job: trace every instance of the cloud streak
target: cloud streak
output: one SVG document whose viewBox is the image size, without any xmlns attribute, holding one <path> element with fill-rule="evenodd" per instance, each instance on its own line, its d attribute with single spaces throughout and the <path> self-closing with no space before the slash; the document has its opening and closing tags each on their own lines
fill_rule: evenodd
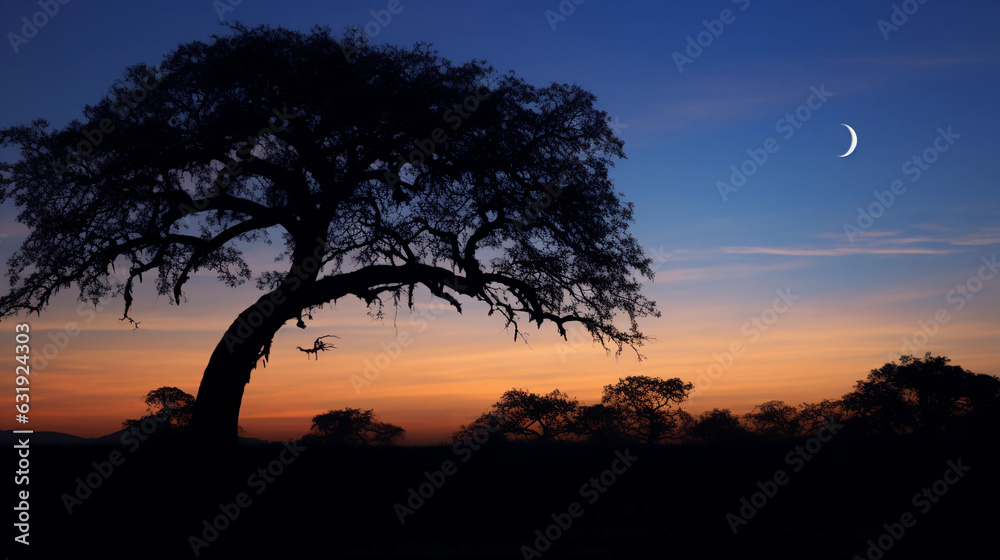
<svg viewBox="0 0 1000 560">
<path fill-rule="evenodd" d="M 814 256 L 835 257 L 868 254 L 952 254 L 958 250 L 922 248 L 885 248 L 847 247 L 825 248 L 795 248 L 773 247 L 734 246 L 732 247 L 721 247 L 719 251 L 729 254 L 764 254 L 790 256 Z"/>
</svg>

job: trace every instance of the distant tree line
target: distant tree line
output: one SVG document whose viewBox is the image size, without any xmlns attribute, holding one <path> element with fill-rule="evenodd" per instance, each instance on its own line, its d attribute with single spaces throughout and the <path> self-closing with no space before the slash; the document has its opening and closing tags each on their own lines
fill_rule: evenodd
<svg viewBox="0 0 1000 560">
<path fill-rule="evenodd" d="M 843 424 L 853 432 L 865 435 L 918 435 L 971 433 L 1000 428 L 1000 379 L 994 376 L 974 373 L 950 364 L 950 358 L 927 353 L 922 359 L 907 355 L 870 372 L 867 379 L 858 381 L 853 390 L 839 398 L 793 406 L 777 399 L 762 403 L 743 415 L 736 415 L 728 408 L 715 408 L 694 417 L 680 407 L 694 387 L 678 378 L 666 379 L 644 376 L 629 376 L 612 385 L 605 386 L 600 404 L 584 405 L 557 389 L 546 395 L 534 394 L 522 389 L 511 389 L 491 406 L 492 410 L 453 433 L 454 441 L 466 438 L 500 412 L 504 419 L 494 437 L 508 441 L 626 441 L 649 444 L 668 442 L 712 443 L 799 437 L 816 434 L 828 419 Z"/>
<path fill-rule="evenodd" d="M 664 379 L 646 376 L 629 376 L 604 387 L 601 402 L 587 406 L 557 389 L 545 395 L 514 388 L 505 392 L 489 410 L 451 435 L 454 441 L 470 438 L 485 428 L 499 441 L 568 441 L 656 443 L 676 442 L 717 443 L 800 437 L 815 434 L 828 421 L 837 421 L 855 434 L 875 436 L 979 433 L 1000 428 L 1000 377 L 974 373 L 950 363 L 949 357 L 932 357 L 929 351 L 922 359 L 906 355 L 871 372 L 843 397 L 793 406 L 777 399 L 759 404 L 741 416 L 726 408 L 715 408 L 694 416 L 679 407 L 692 392 L 693 385 L 678 378 Z M 405 436 L 404 428 L 379 420 L 371 410 L 347 408 L 314 415 L 310 432 L 301 439 L 316 444 L 341 445 L 388 445 L 400 443 Z M 147 416 L 122 422 L 125 428 L 137 428 L 151 420 L 161 423 L 171 432 L 183 431 L 190 421 L 195 398 L 176 387 L 162 387 L 146 394 Z"/>
</svg>

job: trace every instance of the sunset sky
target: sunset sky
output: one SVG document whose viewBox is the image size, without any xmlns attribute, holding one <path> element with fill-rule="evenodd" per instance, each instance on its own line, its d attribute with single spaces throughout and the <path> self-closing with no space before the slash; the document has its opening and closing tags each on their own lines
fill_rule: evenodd
<svg viewBox="0 0 1000 560">
<path fill-rule="evenodd" d="M 316 313 L 304 332 L 289 324 L 277 334 L 268 367 L 256 370 L 245 394 L 240 422 L 248 436 L 281 440 L 307 433 L 312 415 L 344 407 L 367 409 L 407 430 L 407 444 L 441 442 L 513 387 L 545 394 L 557 388 L 589 405 L 599 401 L 602 387 L 630 374 L 695 381 L 715 363 L 716 380 L 704 376 L 687 408 L 691 413 L 722 406 L 739 413 L 772 398 L 795 404 L 840 397 L 871 370 L 902 354 L 940 353 L 973 372 L 1000 375 L 1000 268 L 1000 217 L 997 90 L 1000 85 L 1000 4 L 985 2 L 895 2 L 917 11 L 893 15 L 893 2 L 765 2 L 758 0 L 700 2 L 587 2 L 551 1 L 494 3 L 404 1 L 384 26 L 374 18 L 394 2 L 244 1 L 223 14 L 228 20 L 308 30 L 315 25 L 365 27 L 373 42 L 410 46 L 424 40 L 453 62 L 484 58 L 502 73 L 512 70 L 533 84 L 569 82 L 583 86 L 616 122 L 628 156 L 612 172 L 617 187 L 636 207 L 633 233 L 656 261 L 656 280 L 644 288 L 663 316 L 639 323 L 652 341 L 641 364 L 628 348 L 618 359 L 576 334 L 564 342 L 548 324 L 517 343 L 498 317 L 487 317 L 483 305 L 469 302 L 462 316 L 422 291 L 415 310 L 386 308 L 386 320 L 373 321 L 361 301 L 343 300 Z M 252 284 L 230 290 L 206 272 L 186 285 L 186 302 L 174 307 L 147 282 L 138 291 L 131 315 L 141 322 L 138 330 L 118 321 L 123 309 L 120 299 L 95 312 L 67 289 L 39 316 L 3 320 L 0 329 L 12 357 L 14 323 L 26 320 L 32 327 L 32 428 L 96 437 L 117 430 L 123 419 L 143 415 L 147 390 L 174 385 L 194 395 L 211 351 L 236 315 L 259 296 Z M 0 80 L 4 84 L 0 128 L 41 118 L 61 127 L 103 96 L 126 66 L 143 61 L 154 65 L 177 44 L 228 33 L 216 11 L 227 2 L 68 2 L 24 43 L 10 39 L 40 9 L 37 1 L 9 0 L 0 5 Z M 0 255 L 5 263 L 27 234 L 10 202 L 0 207 Z M 297 349 L 326 334 L 338 335 L 337 348 L 311 360 Z M 255 273 L 271 268 L 276 247 L 247 248 Z M 371 363 L 381 371 L 373 382 L 356 390 L 350 379 Z M 852 139 L 843 122 L 859 135 L 855 153 L 841 159 Z M 10 414 L 0 418 L 4 430 L 16 427 Z M 71 321 L 80 333 L 64 334 Z M 412 342 L 394 349 L 399 336 Z M 725 354 L 738 344 L 742 355 Z"/>
</svg>

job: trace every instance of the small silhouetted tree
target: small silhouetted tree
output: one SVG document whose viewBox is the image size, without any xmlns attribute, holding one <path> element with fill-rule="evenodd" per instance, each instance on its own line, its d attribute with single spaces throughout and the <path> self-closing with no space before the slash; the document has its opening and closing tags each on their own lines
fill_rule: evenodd
<svg viewBox="0 0 1000 560">
<path fill-rule="evenodd" d="M 165 386 L 148 392 L 144 401 L 147 406 L 147 414 L 138 419 L 128 419 L 122 422 L 124 428 L 139 427 L 143 421 L 151 419 L 158 422 L 163 422 L 163 426 L 170 428 L 185 428 L 189 425 L 195 402 L 195 397 L 176 387 Z"/>
<path fill-rule="evenodd" d="M 331 410 L 313 417 L 309 439 L 315 439 L 322 443 L 337 445 L 361 445 L 380 444 L 387 445 L 397 443 L 405 437 L 405 430 L 398 426 L 377 420 L 372 409 L 364 411 L 354 408 L 347 408 L 340 410 Z"/>
<path fill-rule="evenodd" d="M 492 411 L 483 415 L 471 424 L 460 428 L 456 434 L 466 438 L 471 431 L 486 425 L 492 420 L 500 419 L 495 425 L 497 435 L 506 440 L 528 440 L 547 441 L 567 438 L 572 434 L 573 422 L 578 409 L 578 401 L 557 389 L 545 395 L 535 394 L 522 389 L 512 389 L 505 392 L 498 401 L 491 406 Z"/>
<path fill-rule="evenodd" d="M 664 379 L 646 376 L 627 376 L 615 384 L 605 386 L 601 404 L 611 410 L 617 421 L 619 431 L 629 437 L 648 444 L 656 443 L 669 439 L 680 439 L 682 435 L 680 428 L 686 414 L 675 406 L 685 400 L 693 388 L 692 382 L 685 383 L 678 378 Z"/>
<path fill-rule="evenodd" d="M 98 304 L 105 296 L 120 297 L 130 322 L 135 282 L 154 275 L 155 290 L 177 305 L 188 300 L 184 288 L 195 274 L 213 271 L 229 287 L 253 280 L 264 294 L 235 317 L 206 362 L 191 425 L 202 444 L 234 445 L 244 391 L 258 363 L 266 365 L 276 332 L 287 323 L 304 329 L 312 311 L 346 296 L 358 297 L 380 314 L 384 299 L 413 308 L 415 289 L 420 286 L 461 312 L 463 299 L 479 301 L 519 338 L 524 324 L 552 323 L 564 338 L 569 325 L 580 324 L 607 350 L 638 349 L 646 340 L 636 320 L 660 313 L 641 292 L 640 277 L 652 279 L 651 262 L 629 230 L 634 212 L 608 176 L 610 167 L 625 155 L 606 112 L 595 108 L 595 96 L 577 85 L 556 83 L 537 88 L 511 73 L 502 75 L 482 61 L 453 64 L 422 43 L 410 49 L 369 44 L 361 32 L 335 38 L 326 27 L 303 33 L 280 28 L 232 26 L 232 33 L 177 46 L 155 70 L 142 63 L 128 69 L 106 96 L 83 109 L 83 117 L 53 131 L 45 120 L 0 129 L 0 148 L 14 148 L 20 156 L 0 162 L 0 202 L 13 201 L 29 234 L 9 262 L 9 292 L 0 299 L 0 318 L 43 311 L 57 291 L 77 287 L 81 299 Z M 277 237 L 277 270 L 252 271 L 242 251 Z M 143 99 L 122 109 L 137 91 Z"/>
<path fill-rule="evenodd" d="M 694 419 L 685 434 L 686 438 L 691 441 L 706 443 L 722 443 L 746 440 L 751 435 L 742 425 L 738 416 L 733 414 L 729 408 L 722 409 L 714 408 L 713 410 L 704 412 Z"/>
<path fill-rule="evenodd" d="M 842 422 L 847 420 L 847 414 L 840 400 L 832 399 L 825 399 L 817 403 L 802 403 L 799 407 L 797 414 L 798 427 L 800 436 L 812 436 L 831 422 Z"/>
<path fill-rule="evenodd" d="M 798 436 L 801 431 L 798 409 L 780 400 L 772 400 L 755 406 L 752 410 L 743 416 L 744 423 L 751 432 L 763 436 L 777 438 L 785 438 Z"/>
</svg>

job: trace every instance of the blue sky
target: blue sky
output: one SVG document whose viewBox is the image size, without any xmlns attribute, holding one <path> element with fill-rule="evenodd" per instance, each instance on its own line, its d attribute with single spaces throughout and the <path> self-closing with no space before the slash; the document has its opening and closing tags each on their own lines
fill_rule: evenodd
<svg viewBox="0 0 1000 560">
<path fill-rule="evenodd" d="M 339 33 L 347 25 L 368 26 L 373 41 L 407 45 L 426 40 L 451 60 L 485 59 L 502 72 L 512 70 L 532 83 L 573 82 L 595 93 L 599 106 L 617 121 L 628 157 L 613 170 L 617 186 L 636 207 L 635 236 L 660 259 L 657 281 L 646 288 L 664 312 L 664 319 L 643 326 L 661 342 L 650 351 L 650 374 L 691 377 L 740 334 L 741 324 L 770 306 L 776 290 L 790 288 L 803 299 L 760 340 L 770 345 L 732 366 L 744 379 L 727 390 L 725 379 L 714 385 L 724 406 L 746 407 L 767 398 L 837 397 L 871 368 L 878 367 L 921 322 L 943 307 L 954 317 L 919 350 L 949 355 L 960 365 L 984 373 L 1000 374 L 1000 349 L 997 345 L 1000 277 L 984 282 L 962 310 L 947 300 L 950 290 L 967 283 L 1000 248 L 1000 219 L 997 89 L 1000 84 L 1000 4 L 985 1 L 835 2 L 724 1 L 674 2 L 426 2 L 402 0 L 386 26 L 373 21 L 391 2 L 243 1 L 224 14 L 228 20 L 306 30 L 319 23 Z M 0 127 L 44 117 L 58 127 L 79 115 L 83 105 L 97 100 L 128 64 L 155 63 L 176 44 L 224 33 L 213 1 L 134 2 L 70 0 L 15 53 L 8 36 L 40 10 L 38 2 L 9 0 L 0 5 L 0 28 L 8 38 L 0 48 L 0 77 L 5 85 Z M 898 179 L 906 188 L 854 243 L 845 235 L 844 224 L 857 225 L 858 207 L 869 208 Z M 771 138 L 778 149 L 723 201 L 718 185 Z M 2 207 L 0 257 L 7 258 L 23 233 L 9 204 Z M 793 372 L 813 367 L 812 360 L 826 360 L 841 373 L 835 382 L 800 380 Z M 935 161 L 917 179 L 902 166 L 930 148 Z M 679 70 L 674 57 L 701 34 L 706 47 Z M 810 115 L 790 137 L 775 126 L 795 111 Z M 891 22 L 895 5 L 913 12 L 885 37 L 878 20 Z M 856 152 L 842 159 L 851 137 L 841 123 L 852 125 L 859 137 Z M 941 129 L 957 135 L 944 151 L 932 149 Z M 833 94 L 804 111 L 814 87 Z M 708 44 L 705 23 L 722 32 Z M 746 396 L 752 383 L 767 388 Z"/>
</svg>

